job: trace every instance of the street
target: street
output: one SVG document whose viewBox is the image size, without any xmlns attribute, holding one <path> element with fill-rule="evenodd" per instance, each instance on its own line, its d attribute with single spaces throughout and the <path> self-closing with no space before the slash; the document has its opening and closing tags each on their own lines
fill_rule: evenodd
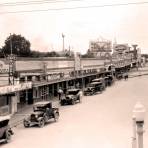
<svg viewBox="0 0 148 148">
<path fill-rule="evenodd" d="M 139 101 L 148 109 L 148 103 L 147 99 L 148 93 L 147 89 L 148 87 L 148 76 L 142 76 L 140 77 L 131 78 L 125 82 L 124 80 L 118 81 L 112 86 L 107 88 L 102 94 L 98 94 L 93 96 L 84 96 L 82 102 L 75 105 L 69 105 L 60 107 L 60 118 L 57 123 L 51 122 L 42 128 L 36 127 L 24 128 L 22 124 L 17 127 L 18 128 L 13 129 L 15 134 L 12 137 L 11 143 L 0 145 L 3 148 L 92 148 L 132 148 L 132 111 L 137 101 Z M 145 122 L 146 120 L 144 127 L 146 131 L 144 134 L 144 148 L 148 147 L 148 141 L 146 141 L 148 138 L 148 117 L 146 112 Z"/>
</svg>

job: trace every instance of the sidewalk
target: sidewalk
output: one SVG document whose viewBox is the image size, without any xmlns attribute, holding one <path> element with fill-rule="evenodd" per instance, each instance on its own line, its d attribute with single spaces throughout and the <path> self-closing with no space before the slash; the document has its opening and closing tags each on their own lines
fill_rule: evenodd
<svg viewBox="0 0 148 148">
<path fill-rule="evenodd" d="M 144 66 L 146 67 L 141 67 L 137 69 L 139 70 L 135 69 L 129 72 L 129 78 L 137 77 L 140 76 L 144 75 L 148 75 L 148 65 Z"/>
<path fill-rule="evenodd" d="M 12 127 L 12 128 L 17 126 L 23 122 L 24 118 L 30 114 L 33 110 L 33 105 L 27 105 L 22 109 L 18 111 L 18 112 L 11 116 L 10 123 L 10 127 Z M 59 104 L 58 98 L 55 98 L 49 101 L 52 101 L 53 105 L 54 106 L 58 106 Z"/>
</svg>

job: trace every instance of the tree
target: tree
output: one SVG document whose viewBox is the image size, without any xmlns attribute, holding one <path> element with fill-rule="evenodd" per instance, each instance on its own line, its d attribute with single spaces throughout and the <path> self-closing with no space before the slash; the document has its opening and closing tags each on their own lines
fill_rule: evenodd
<svg viewBox="0 0 148 148">
<path fill-rule="evenodd" d="M 18 56 L 22 57 L 26 57 L 30 56 L 31 51 L 30 48 L 30 42 L 20 35 L 13 34 L 8 37 L 7 38 L 5 41 L 5 45 L 2 47 L 1 52 L 6 55 L 10 54 L 11 52 L 11 46 L 12 48 L 12 53 L 17 55 Z"/>
</svg>

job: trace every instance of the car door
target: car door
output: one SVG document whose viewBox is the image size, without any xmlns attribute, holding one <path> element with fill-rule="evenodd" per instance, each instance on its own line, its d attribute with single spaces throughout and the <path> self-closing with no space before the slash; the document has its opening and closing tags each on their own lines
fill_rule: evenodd
<svg viewBox="0 0 148 148">
<path fill-rule="evenodd" d="M 5 120 L 3 121 L 1 121 L 0 124 L 0 137 L 1 139 L 7 129 L 7 124 L 6 126 L 7 121 Z"/>
</svg>

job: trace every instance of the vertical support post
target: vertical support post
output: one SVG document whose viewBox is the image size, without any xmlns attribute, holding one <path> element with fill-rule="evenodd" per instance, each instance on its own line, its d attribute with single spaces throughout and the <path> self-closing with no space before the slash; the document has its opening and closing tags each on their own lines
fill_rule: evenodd
<svg viewBox="0 0 148 148">
<path fill-rule="evenodd" d="M 27 105 L 28 103 L 28 90 L 26 88 L 26 100 L 25 98 Z M 25 76 L 25 82 L 27 82 L 27 76 Z"/>
<path fill-rule="evenodd" d="M 54 98 L 54 84 L 52 84 L 52 95 Z"/>
<path fill-rule="evenodd" d="M 66 91 L 68 88 L 68 81 L 66 81 Z"/>
<path fill-rule="evenodd" d="M 65 50 L 64 43 L 65 45 L 64 40 L 65 36 L 62 32 L 63 44 L 63 53 Z"/>
<path fill-rule="evenodd" d="M 51 99 L 49 97 L 49 88 L 50 90 L 49 85 L 47 85 L 46 94 L 47 92 L 47 100 Z"/>
</svg>

